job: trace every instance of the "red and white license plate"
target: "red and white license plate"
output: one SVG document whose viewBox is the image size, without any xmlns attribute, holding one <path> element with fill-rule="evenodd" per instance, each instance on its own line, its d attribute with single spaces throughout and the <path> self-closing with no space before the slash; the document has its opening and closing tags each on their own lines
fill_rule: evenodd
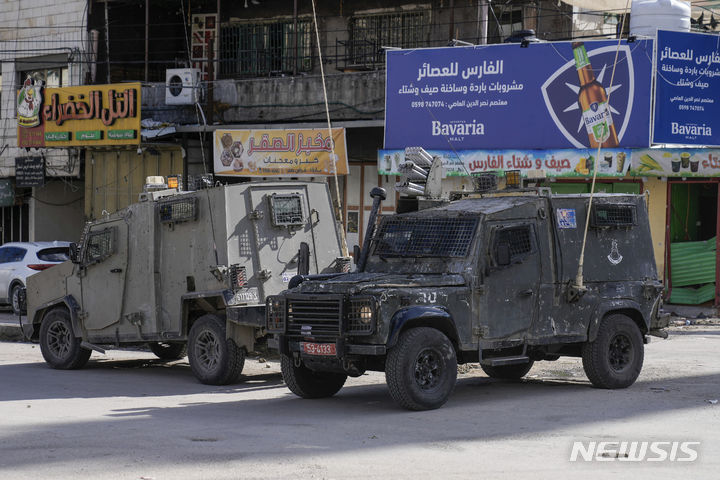
<svg viewBox="0 0 720 480">
<path fill-rule="evenodd" d="M 301 345 L 303 352 L 310 355 L 327 356 L 336 356 L 336 345 L 333 343 L 318 343 L 302 342 Z"/>
</svg>

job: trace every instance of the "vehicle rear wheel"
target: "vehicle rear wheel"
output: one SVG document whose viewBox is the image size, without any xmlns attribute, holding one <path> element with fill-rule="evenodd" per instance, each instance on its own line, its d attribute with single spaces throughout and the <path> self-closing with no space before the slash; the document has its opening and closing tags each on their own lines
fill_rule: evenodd
<svg viewBox="0 0 720 480">
<path fill-rule="evenodd" d="M 282 354 L 281 359 L 281 368 L 283 379 L 290 390 L 299 397 L 309 399 L 325 398 L 330 397 L 337 393 L 343 386 L 347 378 L 345 374 L 333 372 L 319 372 L 311 370 L 303 365 L 296 366 L 292 358 Z"/>
<path fill-rule="evenodd" d="M 22 295 L 22 291 L 25 287 L 21 284 L 17 283 L 12 287 L 11 294 L 11 304 L 14 314 L 18 316 L 22 315 L 26 315 L 26 304 L 24 295 Z"/>
<path fill-rule="evenodd" d="M 184 358 L 187 354 L 187 344 L 183 342 L 149 342 L 148 346 L 154 355 L 155 354 L 159 359 L 166 360 L 178 360 Z"/>
<path fill-rule="evenodd" d="M 43 358 L 54 369 L 78 369 L 83 367 L 90 358 L 91 350 L 81 347 L 81 339 L 74 337 L 69 312 L 64 308 L 55 308 L 47 313 L 43 318 L 40 331 L 40 345 Z"/>
<path fill-rule="evenodd" d="M 532 367 L 534 363 L 532 360 L 527 363 L 510 365 L 500 366 L 493 366 L 481 365 L 482 370 L 490 377 L 495 379 L 516 380 L 525 376 Z"/>
<path fill-rule="evenodd" d="M 226 338 L 226 329 L 225 320 L 211 314 L 206 314 L 195 321 L 190 331 L 188 341 L 188 353 L 191 370 L 201 383 L 212 385 L 226 385 L 238 381 L 244 365 L 245 353 L 243 349 L 238 347 L 232 339 Z"/>
<path fill-rule="evenodd" d="M 600 324 L 596 339 L 583 345 L 582 352 L 583 367 L 587 376 L 593 385 L 598 388 L 613 389 L 625 388 L 633 384 L 639 375 L 642 368 L 644 357 L 644 346 L 641 332 L 633 320 L 623 314 L 613 314 L 604 318 Z"/>
<path fill-rule="evenodd" d="M 425 410 L 438 408 L 446 402 L 454 388 L 457 376 L 457 360 L 456 353 L 450 340 L 441 332 L 433 328 L 421 327 L 405 331 L 401 334 L 397 344 L 387 354 L 385 374 L 390 393 L 394 401 L 403 407 L 412 410 Z"/>
</svg>

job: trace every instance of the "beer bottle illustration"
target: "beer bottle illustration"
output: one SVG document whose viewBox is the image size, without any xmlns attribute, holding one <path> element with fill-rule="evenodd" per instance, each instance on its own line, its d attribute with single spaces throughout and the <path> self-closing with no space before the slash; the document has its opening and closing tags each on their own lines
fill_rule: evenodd
<svg viewBox="0 0 720 480">
<path fill-rule="evenodd" d="M 619 147 L 619 142 L 615 127 L 613 123 L 605 89 L 596 79 L 585 47 L 583 42 L 573 42 L 572 47 L 577 71 L 580 83 L 578 102 L 582 112 L 583 121 L 587 130 L 591 148 L 597 148 L 601 143 L 604 148 Z"/>
</svg>

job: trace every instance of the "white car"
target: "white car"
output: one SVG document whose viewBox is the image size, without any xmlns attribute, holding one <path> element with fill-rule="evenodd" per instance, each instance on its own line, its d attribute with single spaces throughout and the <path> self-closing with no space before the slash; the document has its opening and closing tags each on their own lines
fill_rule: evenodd
<svg viewBox="0 0 720 480">
<path fill-rule="evenodd" d="M 10 304 L 15 314 L 20 315 L 25 313 L 25 305 L 21 293 L 26 283 L 26 277 L 65 261 L 69 259 L 69 248 L 70 242 L 60 241 L 52 242 L 14 242 L 3 244 L 0 248 L 0 303 Z"/>
</svg>

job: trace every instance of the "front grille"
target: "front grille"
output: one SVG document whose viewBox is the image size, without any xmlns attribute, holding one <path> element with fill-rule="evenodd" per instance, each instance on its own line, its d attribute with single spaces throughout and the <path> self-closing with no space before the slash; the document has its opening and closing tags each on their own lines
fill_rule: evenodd
<svg viewBox="0 0 720 480">
<path fill-rule="evenodd" d="M 343 299 L 340 295 L 308 295 L 304 296 L 287 296 L 287 335 L 307 337 L 329 337 L 334 338 L 340 335 Z"/>
</svg>

